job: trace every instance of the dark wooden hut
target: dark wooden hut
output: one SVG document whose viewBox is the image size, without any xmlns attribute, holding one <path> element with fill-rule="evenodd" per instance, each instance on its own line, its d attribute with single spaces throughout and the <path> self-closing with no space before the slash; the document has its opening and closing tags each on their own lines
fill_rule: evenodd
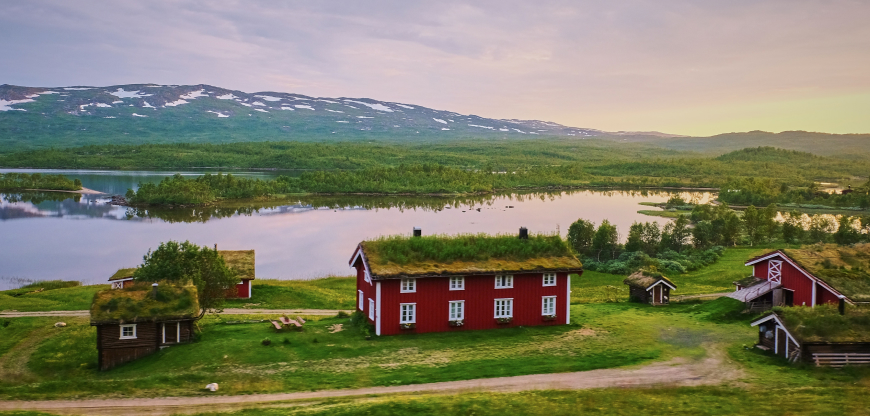
<svg viewBox="0 0 870 416">
<path fill-rule="evenodd" d="M 631 301 L 643 303 L 648 303 L 652 305 L 665 305 L 669 304 L 670 291 L 676 289 L 676 285 L 666 277 L 658 273 L 641 270 L 636 272 L 629 276 L 624 280 L 624 284 L 628 285 L 630 290 L 629 295 Z"/>
<path fill-rule="evenodd" d="M 178 286 L 140 283 L 126 286 L 122 289 L 106 290 L 96 293 L 90 311 L 91 325 L 97 327 L 97 345 L 100 370 L 107 370 L 119 365 L 153 353 L 162 348 L 190 341 L 192 337 L 193 323 L 200 313 L 196 288 L 192 286 Z"/>
</svg>

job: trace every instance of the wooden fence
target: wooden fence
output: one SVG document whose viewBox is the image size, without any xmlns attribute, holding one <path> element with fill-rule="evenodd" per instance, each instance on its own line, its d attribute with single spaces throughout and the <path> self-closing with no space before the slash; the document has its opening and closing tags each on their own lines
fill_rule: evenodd
<svg viewBox="0 0 870 416">
<path fill-rule="evenodd" d="M 848 365 L 870 365 L 870 353 L 813 353 L 812 355 L 816 366 L 825 366 L 838 368 Z"/>
</svg>

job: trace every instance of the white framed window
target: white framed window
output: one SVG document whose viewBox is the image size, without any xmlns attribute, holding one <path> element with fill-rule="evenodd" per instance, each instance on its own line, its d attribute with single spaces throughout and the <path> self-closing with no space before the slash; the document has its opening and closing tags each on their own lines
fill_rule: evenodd
<svg viewBox="0 0 870 416">
<path fill-rule="evenodd" d="M 401 281 L 401 293 L 412 293 L 416 292 L 416 279 L 410 278 L 402 278 Z"/>
<path fill-rule="evenodd" d="M 454 320 L 464 320 L 464 299 L 459 301 L 449 301 L 449 320 L 453 321 Z"/>
<path fill-rule="evenodd" d="M 543 286 L 556 286 L 556 273 L 544 273 L 543 276 Z"/>
<path fill-rule="evenodd" d="M 412 323 L 416 322 L 416 303 L 404 303 L 400 305 L 400 324 Z"/>
<path fill-rule="evenodd" d="M 768 264 L 768 280 L 771 282 L 778 283 L 781 281 L 782 267 L 782 260 L 770 260 Z"/>
<path fill-rule="evenodd" d="M 126 325 L 120 325 L 120 339 L 137 339 L 136 328 L 136 324 L 128 324 Z"/>
<path fill-rule="evenodd" d="M 369 306 L 368 315 L 369 319 L 374 320 L 375 318 L 375 303 L 373 299 L 369 298 Z"/>
<path fill-rule="evenodd" d="M 364 294 L 362 290 L 358 290 L 358 306 L 361 311 L 364 310 Z"/>
<path fill-rule="evenodd" d="M 513 313 L 513 298 L 507 298 L 505 299 L 495 299 L 495 318 L 508 318 L 512 317 Z"/>
<path fill-rule="evenodd" d="M 464 290 L 465 277 L 451 277 L 450 279 L 449 290 L 453 291 L 454 290 Z"/>
<path fill-rule="evenodd" d="M 495 289 L 508 288 L 513 288 L 513 275 L 495 275 Z"/>
<path fill-rule="evenodd" d="M 547 316 L 552 316 L 556 315 L 556 296 L 543 296 L 542 299 L 542 315 Z"/>
</svg>

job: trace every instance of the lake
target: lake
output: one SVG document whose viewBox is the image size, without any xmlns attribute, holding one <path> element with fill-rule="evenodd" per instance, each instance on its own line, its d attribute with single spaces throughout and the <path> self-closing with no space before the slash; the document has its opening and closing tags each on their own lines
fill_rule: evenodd
<svg viewBox="0 0 870 416">
<path fill-rule="evenodd" d="M 515 233 L 524 225 L 532 233 L 559 233 L 564 237 L 570 224 L 581 217 L 599 224 L 605 218 L 617 225 L 623 239 L 633 221 L 654 221 L 664 224 L 666 219 L 638 214 L 639 202 L 665 202 L 672 194 L 668 192 L 608 191 L 572 191 L 544 193 L 514 193 L 478 196 L 377 197 L 343 196 L 310 196 L 266 203 L 241 202 L 210 207 L 174 209 L 137 209 L 109 205 L 107 195 L 49 194 L 0 194 L 0 289 L 9 288 L 21 280 L 79 280 L 86 284 L 104 283 L 117 269 L 139 265 L 145 252 L 168 240 L 189 241 L 228 250 L 256 249 L 256 278 L 307 279 L 332 275 L 346 276 L 353 273 L 347 263 L 356 245 L 362 240 L 390 234 L 410 234 L 414 226 L 421 227 L 424 234 L 488 233 Z M 156 182 L 174 172 L 60 171 L 16 169 L 26 173 L 61 173 L 81 180 L 86 188 L 114 194 L 123 194 L 141 182 Z M 281 172 L 232 172 L 238 176 L 272 178 Z M 681 193 L 687 199 L 708 200 L 711 195 L 705 192 Z M 198 175 L 204 172 L 182 172 L 186 175 Z"/>
</svg>

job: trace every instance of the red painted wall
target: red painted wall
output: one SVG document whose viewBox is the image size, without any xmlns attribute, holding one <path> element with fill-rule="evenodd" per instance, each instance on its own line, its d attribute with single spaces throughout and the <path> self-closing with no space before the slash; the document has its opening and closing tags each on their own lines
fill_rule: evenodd
<svg viewBox="0 0 870 416">
<path fill-rule="evenodd" d="M 794 291 L 793 306 L 799 306 L 804 305 L 809 306 L 813 305 L 813 286 L 816 285 L 816 304 L 825 303 L 838 303 L 838 298 L 821 285 L 817 284 L 803 273 L 803 272 L 784 259 L 783 259 L 781 280 L 783 288 Z M 754 265 L 754 275 L 759 278 L 768 279 L 768 259 Z"/>
<path fill-rule="evenodd" d="M 369 299 L 373 299 L 376 300 L 376 290 L 374 282 L 370 283 L 365 281 L 365 268 L 362 260 L 360 256 L 355 264 L 353 264 L 357 271 L 357 277 L 356 281 L 357 291 L 355 294 L 355 306 L 357 310 L 361 310 L 365 315 L 369 322 L 373 324 L 376 322 L 372 319 L 369 319 Z M 364 300 L 363 303 L 363 308 L 359 308 L 359 290 L 363 291 Z"/>
<path fill-rule="evenodd" d="M 540 272 L 528 274 L 515 274 L 513 288 L 503 289 L 495 289 L 495 275 L 466 276 L 464 290 L 449 291 L 449 277 L 420 278 L 416 280 L 417 286 L 415 293 L 400 293 L 401 279 L 381 280 L 381 335 L 486 329 L 519 326 L 553 325 L 566 323 L 566 303 L 568 299 L 567 288 L 568 280 L 567 273 L 558 273 L 556 286 L 543 287 L 543 276 Z M 495 318 L 495 298 L 513 298 L 513 321 L 508 324 L 497 324 Z M 416 303 L 416 328 L 404 330 L 400 328 L 400 303 Z M 449 327 L 449 301 L 465 300 L 465 314 L 464 325 L 460 327 Z M 556 296 L 556 311 L 557 319 L 552 321 L 542 321 L 542 296 Z"/>
<path fill-rule="evenodd" d="M 836 304 L 840 302 L 838 296 L 831 292 L 823 286 L 817 284 L 816 291 L 817 298 L 816 302 L 817 304 L 832 303 Z"/>
<path fill-rule="evenodd" d="M 240 283 L 236 285 L 236 289 L 237 297 L 246 299 L 249 298 L 249 289 L 251 284 L 251 280 L 245 279 Z"/>
</svg>

